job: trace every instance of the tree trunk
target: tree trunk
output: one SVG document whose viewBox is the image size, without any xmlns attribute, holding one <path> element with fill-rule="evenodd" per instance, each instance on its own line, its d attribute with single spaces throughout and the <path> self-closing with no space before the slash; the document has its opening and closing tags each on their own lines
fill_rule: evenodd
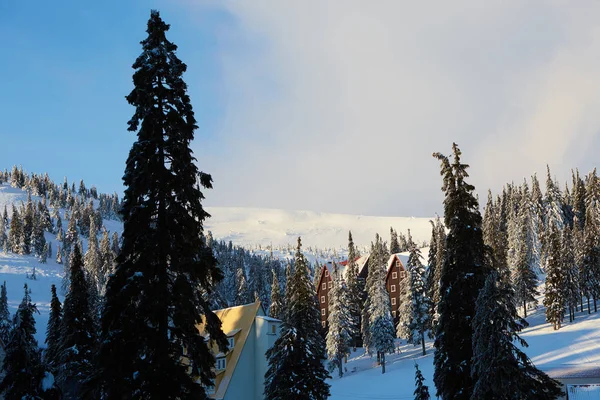
<svg viewBox="0 0 600 400">
<path fill-rule="evenodd" d="M 382 352 L 381 354 L 381 358 L 382 374 L 386 373 L 385 372 L 385 353 Z"/>
<path fill-rule="evenodd" d="M 523 300 L 523 306 L 524 314 L 524 318 L 527 318 L 527 305 L 526 300 Z"/>
<path fill-rule="evenodd" d="M 422 330 L 421 335 L 422 351 L 422 355 L 424 356 L 426 355 L 425 340 L 425 332 L 423 331 Z"/>
<path fill-rule="evenodd" d="M 597 301 L 595 293 L 593 297 L 594 308 L 594 312 L 597 312 Z"/>
<path fill-rule="evenodd" d="M 338 365 L 339 373 L 339 377 L 342 378 L 343 374 L 343 365 L 342 360 L 343 362 L 343 358 L 344 357 L 340 356 L 338 358 Z"/>
<path fill-rule="evenodd" d="M 588 314 L 591 314 L 591 309 L 590 300 L 589 296 L 586 296 L 587 302 L 587 306 Z"/>
</svg>

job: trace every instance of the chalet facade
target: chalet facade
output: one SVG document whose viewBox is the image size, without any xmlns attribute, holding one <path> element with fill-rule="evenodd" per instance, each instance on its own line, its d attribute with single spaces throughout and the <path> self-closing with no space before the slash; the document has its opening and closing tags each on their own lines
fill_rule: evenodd
<svg viewBox="0 0 600 400">
<path fill-rule="evenodd" d="M 211 344 L 211 350 L 216 358 L 214 386 L 205 388 L 210 399 L 229 400 L 245 399 L 250 400 L 264 400 L 264 376 L 268 368 L 266 353 L 274 344 L 280 333 L 280 327 L 281 321 L 266 316 L 260 302 L 214 311 L 222 323 L 222 330 L 227 336 L 229 343 L 229 350 L 225 353 L 220 352 L 216 344 Z M 208 335 L 200 325 L 199 329 L 207 341 Z"/>
<path fill-rule="evenodd" d="M 407 261 L 408 257 L 407 253 L 398 253 L 390 256 L 387 263 L 387 271 L 385 281 L 386 289 L 390 297 L 391 310 L 395 326 L 399 321 L 398 309 L 400 305 L 401 285 L 402 280 L 405 278 L 407 273 L 405 265 Z"/>
<path fill-rule="evenodd" d="M 333 285 L 333 279 L 335 267 L 336 265 L 339 276 L 345 277 L 347 272 L 347 266 L 348 262 L 345 261 L 338 264 L 333 262 L 329 262 L 322 267 L 320 272 L 320 276 L 317 287 L 317 297 L 320 309 L 321 317 L 321 324 L 324 330 L 327 328 L 327 320 L 329 313 L 329 292 Z M 358 278 L 366 281 L 366 279 L 368 272 L 368 263 L 369 255 L 365 255 L 356 260 L 358 267 Z"/>
<path fill-rule="evenodd" d="M 386 267 L 385 286 L 390 297 L 391 311 L 394 319 L 394 323 L 397 324 L 399 317 L 397 314 L 400 303 L 400 288 L 401 282 L 406 276 L 406 265 L 408 258 L 408 252 L 394 254 L 389 257 Z M 319 304 L 321 316 L 321 324 L 323 329 L 327 330 L 327 320 L 329 313 L 329 292 L 333 286 L 334 272 L 337 265 L 338 274 L 344 278 L 347 271 L 347 260 L 338 264 L 330 261 L 321 268 L 317 289 L 317 297 Z M 358 269 L 359 272 L 358 277 L 365 282 L 368 274 L 368 268 L 369 254 L 368 254 L 357 259 Z"/>
</svg>

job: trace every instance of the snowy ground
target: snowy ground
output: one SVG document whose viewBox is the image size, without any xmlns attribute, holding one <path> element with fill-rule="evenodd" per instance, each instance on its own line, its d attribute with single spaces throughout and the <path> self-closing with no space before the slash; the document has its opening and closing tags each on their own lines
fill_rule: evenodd
<svg viewBox="0 0 600 400">
<path fill-rule="evenodd" d="M 427 356 L 422 356 L 420 347 L 405 344 L 399 346 L 400 353 L 387 356 L 386 374 L 381 374 L 381 369 L 376 363 L 376 359 L 369 357 L 360 349 L 351 356 L 346 366 L 348 373 L 339 380 L 336 370 L 331 381 L 331 400 L 362 400 L 367 399 L 380 400 L 413 399 L 415 369 L 414 362 L 418 363 L 432 395 L 436 392 L 433 383 L 433 355 L 432 342 L 427 342 Z M 600 365 L 600 313 L 585 314 L 577 313 L 575 322 L 566 324 L 558 331 L 554 331 L 550 325 L 544 321 L 544 308 L 540 307 L 527 318 L 530 325 L 521 335 L 528 342 L 529 347 L 524 349 L 536 366 L 545 371 L 550 371 L 578 366 Z"/>
</svg>

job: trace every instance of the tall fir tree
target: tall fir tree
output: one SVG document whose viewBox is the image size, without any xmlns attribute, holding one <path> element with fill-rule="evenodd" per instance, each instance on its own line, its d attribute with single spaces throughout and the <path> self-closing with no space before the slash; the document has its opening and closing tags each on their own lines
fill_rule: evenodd
<svg viewBox="0 0 600 400">
<path fill-rule="evenodd" d="M 70 285 L 64 301 L 63 312 L 60 329 L 60 345 L 57 369 L 58 374 L 57 381 L 66 397 L 72 399 L 82 399 L 90 396 L 90 393 L 84 395 L 83 384 L 92 372 L 93 353 L 95 348 L 96 330 L 89 299 L 89 285 L 84 274 L 84 264 L 79 244 L 74 244 L 69 264 L 70 266 Z"/>
<path fill-rule="evenodd" d="M 348 294 L 348 301 L 347 306 L 350 314 L 351 324 L 351 329 L 352 345 L 354 349 L 360 344 L 361 338 L 361 313 L 364 301 L 364 284 L 359 277 L 359 273 L 357 261 L 359 257 L 359 255 L 354 243 L 351 232 L 349 230 L 348 239 L 348 261 L 345 280 Z"/>
<path fill-rule="evenodd" d="M 12 210 L 12 214 L 10 222 L 10 228 L 8 238 L 9 247 L 12 252 L 16 254 L 25 254 L 22 247 L 21 238 L 23 235 L 23 228 L 20 215 L 16 207 L 13 204 Z"/>
<path fill-rule="evenodd" d="M 334 266 L 332 287 L 328 294 L 329 300 L 329 313 L 327 317 L 328 329 L 326 339 L 327 356 L 333 366 L 337 368 L 339 377 L 343 377 L 343 359 L 350 352 L 351 336 L 351 318 L 350 311 L 348 307 L 348 290 L 341 274 L 337 268 L 337 264 L 334 263 Z"/>
<path fill-rule="evenodd" d="M 5 356 L 2 366 L 2 370 L 5 374 L 0 386 L 0 391 L 6 400 L 35 400 L 40 399 L 40 384 L 44 374 L 39 346 L 35 338 L 36 332 L 34 314 L 38 312 L 36 305 L 31 302 L 30 291 L 25 283 L 24 288 L 25 293 L 22 301 L 19 306 L 14 318 L 13 325 L 9 340 L 5 348 Z"/>
<path fill-rule="evenodd" d="M 564 318 L 565 298 L 565 274 L 562 269 L 561 250 L 561 240 L 559 232 L 555 225 L 550 225 L 550 228 L 547 239 L 548 249 L 546 273 L 544 305 L 546 308 L 546 320 L 552 324 L 555 330 L 559 329 Z"/>
<path fill-rule="evenodd" d="M 438 286 L 435 281 L 436 269 L 437 259 L 436 261 L 437 243 L 436 225 L 433 220 L 429 220 L 432 227 L 432 232 L 429 244 L 428 258 L 427 262 L 428 266 L 426 278 L 426 287 L 428 298 L 430 299 L 429 310 L 429 337 L 433 338 L 433 321 L 435 310 L 435 304 L 431 301 Z"/>
<path fill-rule="evenodd" d="M 390 254 L 394 254 L 399 253 L 402 251 L 400 245 L 397 232 L 391 227 L 390 228 Z"/>
<path fill-rule="evenodd" d="M 430 396 L 428 387 L 424 383 L 425 379 L 422 374 L 419 368 L 417 363 L 415 361 L 415 383 L 414 400 L 430 400 Z"/>
<path fill-rule="evenodd" d="M 100 244 L 99 251 L 101 264 L 100 271 L 98 277 L 99 293 L 102 297 L 104 295 L 109 275 L 114 272 L 114 261 L 116 256 L 111 248 L 110 237 L 108 231 L 104 228 Z"/>
<path fill-rule="evenodd" d="M 481 226 L 482 220 L 473 186 L 466 182 L 468 165 L 461 163 L 461 152 L 457 145 L 453 143 L 453 158 L 451 163 L 450 158 L 438 153 L 433 156 L 441 161 L 441 174 L 443 178 L 444 206 L 444 219 L 449 231 L 446 241 L 445 259 L 440 282 L 441 299 L 439 306 L 439 320 L 435 335 L 434 372 L 434 380 L 438 395 L 444 400 L 470 399 L 474 382 L 471 373 L 472 348 L 471 344 L 473 333 L 471 322 L 475 314 L 475 301 L 489 271 L 487 249 L 484 243 Z"/>
<path fill-rule="evenodd" d="M 575 318 L 575 313 L 578 303 L 580 291 L 579 288 L 579 273 L 575 260 L 575 249 L 572 231 L 570 227 L 566 225 L 562 235 L 560 257 L 561 269 L 563 274 L 564 288 L 565 305 L 569 313 L 569 321 L 572 322 Z"/>
<path fill-rule="evenodd" d="M 286 289 L 288 300 L 286 316 L 281 326 L 281 332 L 280 336 L 266 354 L 268 361 L 268 369 L 265 375 L 265 400 L 287 400 L 291 398 L 302 400 L 325 400 L 330 396 L 329 385 L 325 380 L 330 377 L 324 366 L 323 362 L 326 358 L 324 341 L 319 332 L 320 323 L 319 310 L 314 293 L 314 289 L 309 276 L 308 263 L 301 250 L 301 240 L 299 237 L 295 256 L 293 276 L 289 285 Z"/>
<path fill-rule="evenodd" d="M 280 319 L 282 315 L 283 309 L 283 303 L 281 294 L 281 290 L 277 276 L 275 270 L 272 271 L 273 277 L 272 276 L 271 297 L 271 301 L 269 309 L 269 316 L 273 318 Z"/>
<path fill-rule="evenodd" d="M 395 348 L 394 343 L 396 335 L 394 324 L 391 314 L 391 309 L 390 298 L 385 287 L 386 262 L 388 258 L 386 247 L 380 236 L 376 235 L 375 241 L 371 246 L 371 254 L 369 260 L 369 268 L 367 282 L 367 301 L 365 305 L 366 312 L 363 321 L 364 326 L 363 331 L 368 331 L 363 339 L 366 348 L 369 353 L 376 352 L 378 360 L 384 374 L 386 369 L 385 354 L 393 352 Z"/>
<path fill-rule="evenodd" d="M 421 345 L 422 349 L 422 355 L 426 355 L 425 338 L 425 334 L 430 324 L 428 312 L 430 308 L 430 300 L 427 294 L 425 282 L 425 268 L 421 261 L 422 256 L 419 248 L 411 240 L 409 241 L 410 251 L 407 264 L 408 274 L 410 277 L 410 288 L 413 306 L 411 311 L 409 328 L 412 330 L 412 343 L 415 345 Z"/>
<path fill-rule="evenodd" d="M 10 333 L 12 326 L 10 317 L 10 313 L 8 307 L 7 290 L 6 281 L 0 286 L 0 339 L 3 346 L 5 346 L 8 342 L 10 337 Z"/>
<path fill-rule="evenodd" d="M 530 197 L 526 186 L 524 186 L 524 191 L 518 213 L 514 217 L 513 225 L 510 233 L 512 246 L 514 253 L 510 268 L 512 272 L 512 282 L 515 292 L 515 301 L 523 307 L 523 315 L 527 318 L 527 308 L 529 304 L 536 306 L 537 302 L 536 296 L 539 294 L 537 290 L 537 276 L 535 272 L 536 257 L 534 253 L 535 239 L 532 235 L 531 224 L 532 220 L 531 216 Z"/>
<path fill-rule="evenodd" d="M 47 347 L 44 353 L 44 361 L 52 373 L 56 374 L 56 369 L 59 364 L 59 355 L 61 343 L 62 306 L 57 295 L 56 287 L 53 283 L 51 287 L 51 297 L 50 310 L 46 333 L 46 337 L 45 342 Z"/>
<path fill-rule="evenodd" d="M 514 299 L 514 293 L 509 282 L 502 278 L 498 272 L 494 271 L 488 277 L 477 299 L 475 316 L 472 322 L 474 331 L 473 338 L 473 364 L 471 374 L 475 382 L 474 388 L 471 399 L 487 399 L 510 400 L 514 399 L 545 400 L 556 399 L 561 393 L 558 383 L 536 368 L 520 347 L 527 347 L 527 343 L 517 335 L 524 328 L 528 326 L 527 322 L 517 314 Z"/>
<path fill-rule="evenodd" d="M 122 208 L 123 224 L 122 247 L 118 254 L 116 270 L 108 283 L 102 317 L 98 365 L 92 383 L 99 386 L 106 400 L 119 399 L 123 397 L 151 400 L 188 399 L 206 399 L 205 387 L 211 386 L 215 359 L 196 326 L 204 319 L 207 333 L 225 351 L 227 342 L 218 317 L 211 311 L 209 297 L 222 277 L 211 248 L 206 247 L 203 231 L 203 221 L 210 216 L 202 207 L 202 188 L 212 188 L 212 176 L 198 170 L 190 146 L 197 126 L 185 83 L 181 77 L 188 67 L 176 56 L 177 47 L 164 36 L 170 27 L 161 19 L 158 11 L 152 10 L 147 26 L 148 37 L 141 42 L 143 51 L 134 64 L 134 88 L 126 100 L 136 108 L 127 130 L 137 133 L 137 138 L 129 154 L 123 179 L 126 188 Z"/>
</svg>

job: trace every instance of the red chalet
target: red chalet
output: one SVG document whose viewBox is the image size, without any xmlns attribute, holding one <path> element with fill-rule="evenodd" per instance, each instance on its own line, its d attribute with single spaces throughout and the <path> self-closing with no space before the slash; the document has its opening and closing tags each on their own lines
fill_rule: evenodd
<svg viewBox="0 0 600 400">
<path fill-rule="evenodd" d="M 386 276 L 385 281 L 386 289 L 390 297 L 391 310 L 395 325 L 398 320 L 397 310 L 400 304 L 400 285 L 401 281 L 406 275 L 406 270 L 405 265 L 408 259 L 408 253 L 398 253 L 390 256 L 386 265 Z M 325 330 L 327 327 L 327 320 L 329 312 L 328 308 L 329 304 L 329 292 L 332 288 L 334 271 L 334 262 L 329 261 L 321 269 L 317 288 L 317 293 L 321 316 L 321 324 Z M 368 270 L 369 253 L 357 259 L 358 269 L 358 277 L 366 281 Z M 344 278 L 347 271 L 348 260 L 337 264 L 338 273 Z"/>
</svg>

